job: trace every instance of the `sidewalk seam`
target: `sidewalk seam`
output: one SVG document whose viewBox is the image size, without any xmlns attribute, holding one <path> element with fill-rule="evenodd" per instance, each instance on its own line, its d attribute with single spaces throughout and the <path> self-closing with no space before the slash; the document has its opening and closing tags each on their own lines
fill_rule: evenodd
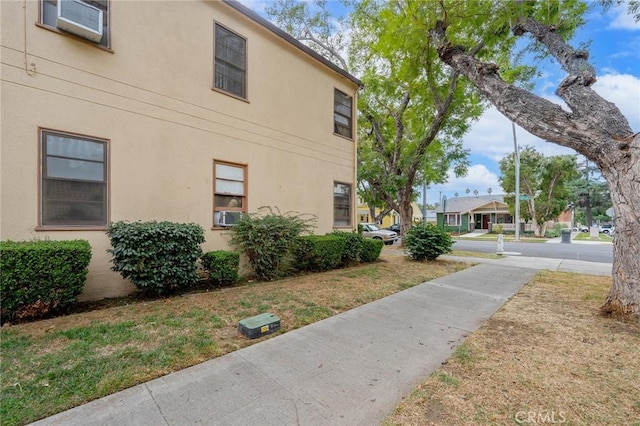
<svg viewBox="0 0 640 426">
<path fill-rule="evenodd" d="M 167 426 L 170 426 L 170 424 L 162 410 L 160 406 L 156 400 L 151 390 L 147 385 L 148 381 L 147 383 L 144 383 L 144 388 L 146 389 L 152 400 L 157 409 L 164 421 Z"/>
</svg>

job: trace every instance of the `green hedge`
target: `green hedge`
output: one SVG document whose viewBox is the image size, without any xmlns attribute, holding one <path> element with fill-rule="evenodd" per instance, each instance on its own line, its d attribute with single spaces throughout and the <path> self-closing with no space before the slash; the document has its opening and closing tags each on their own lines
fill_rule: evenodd
<svg viewBox="0 0 640 426">
<path fill-rule="evenodd" d="M 89 242 L 84 240 L 62 241 L 48 241 L 14 242 L 10 241 L 0 242 L 0 297 L 2 301 L 0 312 L 1 322 L 9 321 L 15 318 L 36 318 L 51 312 L 62 312 L 76 302 L 84 287 L 88 271 L 88 265 L 91 258 L 91 248 Z"/>
<path fill-rule="evenodd" d="M 442 254 L 451 252 L 453 242 L 450 235 L 444 230 L 432 224 L 427 223 L 416 225 L 409 230 L 405 237 L 405 250 L 412 259 L 417 261 L 428 260 L 433 260 Z"/>
<path fill-rule="evenodd" d="M 107 251 L 113 255 L 113 270 L 120 273 L 125 279 L 129 279 L 140 290 L 154 294 L 162 294 L 173 291 L 187 289 L 196 284 L 198 279 L 197 270 L 197 261 L 202 253 L 200 246 L 204 241 L 204 230 L 198 224 L 184 224 L 168 222 L 136 222 L 132 223 L 120 221 L 109 224 L 106 234 L 110 237 L 112 248 Z"/>
<path fill-rule="evenodd" d="M 357 231 L 353 232 L 334 231 L 328 235 L 336 236 L 345 239 L 345 247 L 342 255 L 341 266 L 345 267 L 357 263 L 360 259 L 360 255 L 362 248 L 364 238 Z"/>
<path fill-rule="evenodd" d="M 341 266 L 343 254 L 345 249 L 346 239 L 338 236 L 330 235 L 320 236 L 316 235 L 304 236 L 298 238 L 293 249 L 293 255 L 297 269 L 304 271 L 324 271 L 337 268 Z"/>
<path fill-rule="evenodd" d="M 372 262 L 376 261 L 379 257 L 381 253 L 384 244 L 382 240 L 376 239 L 363 239 L 362 244 L 360 255 L 360 260 L 363 262 Z"/>
<path fill-rule="evenodd" d="M 211 251 L 203 254 L 201 259 L 203 268 L 208 272 L 210 280 L 214 283 L 220 285 L 232 285 L 238 280 L 239 262 L 240 256 L 238 252 L 230 251 L 220 250 L 218 251 Z"/>
<path fill-rule="evenodd" d="M 231 229 L 231 244 L 247 257 L 249 263 L 257 279 L 265 281 L 273 280 L 290 274 L 290 252 L 298 237 L 312 230 L 316 220 L 315 216 L 306 215 L 289 212 L 280 214 L 277 208 L 263 207 L 256 213 L 243 214 L 240 219 Z"/>
</svg>

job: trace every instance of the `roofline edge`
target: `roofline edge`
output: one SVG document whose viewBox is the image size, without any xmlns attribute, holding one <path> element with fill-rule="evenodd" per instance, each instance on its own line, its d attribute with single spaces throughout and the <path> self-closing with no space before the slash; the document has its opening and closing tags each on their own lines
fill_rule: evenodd
<svg viewBox="0 0 640 426">
<path fill-rule="evenodd" d="M 222 0 L 223 3 L 231 7 L 262 26 L 291 44 L 295 47 L 302 51 L 331 69 L 354 83 L 361 89 L 364 85 L 360 80 L 302 43 L 297 40 L 289 34 L 255 12 L 242 4 L 235 0 Z"/>
</svg>

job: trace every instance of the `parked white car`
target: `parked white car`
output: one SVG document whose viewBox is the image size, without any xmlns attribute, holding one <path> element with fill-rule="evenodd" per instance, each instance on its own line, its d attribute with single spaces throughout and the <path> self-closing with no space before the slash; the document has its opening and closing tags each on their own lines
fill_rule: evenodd
<svg viewBox="0 0 640 426">
<path fill-rule="evenodd" d="M 600 225 L 599 228 L 599 232 L 608 235 L 613 235 L 615 231 L 615 227 L 613 225 L 609 224 L 604 224 L 606 225 Z"/>
<path fill-rule="evenodd" d="M 386 229 L 381 229 L 376 225 L 372 223 L 361 223 L 359 225 L 362 229 L 363 237 L 368 238 L 383 240 L 384 244 L 390 245 L 394 243 L 398 238 L 397 233 Z"/>
</svg>

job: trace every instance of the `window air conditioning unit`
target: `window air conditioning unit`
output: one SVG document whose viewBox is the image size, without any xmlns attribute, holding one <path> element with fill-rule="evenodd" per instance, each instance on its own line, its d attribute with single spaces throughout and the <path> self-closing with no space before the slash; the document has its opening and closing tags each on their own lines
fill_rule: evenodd
<svg viewBox="0 0 640 426">
<path fill-rule="evenodd" d="M 80 0 L 58 0 L 57 5 L 57 28 L 98 43 L 101 39 L 103 35 L 103 11 Z"/>
<path fill-rule="evenodd" d="M 240 219 L 242 212 L 234 211 L 221 211 L 219 216 L 219 220 L 218 225 L 221 226 L 232 226 L 236 224 Z"/>
</svg>

